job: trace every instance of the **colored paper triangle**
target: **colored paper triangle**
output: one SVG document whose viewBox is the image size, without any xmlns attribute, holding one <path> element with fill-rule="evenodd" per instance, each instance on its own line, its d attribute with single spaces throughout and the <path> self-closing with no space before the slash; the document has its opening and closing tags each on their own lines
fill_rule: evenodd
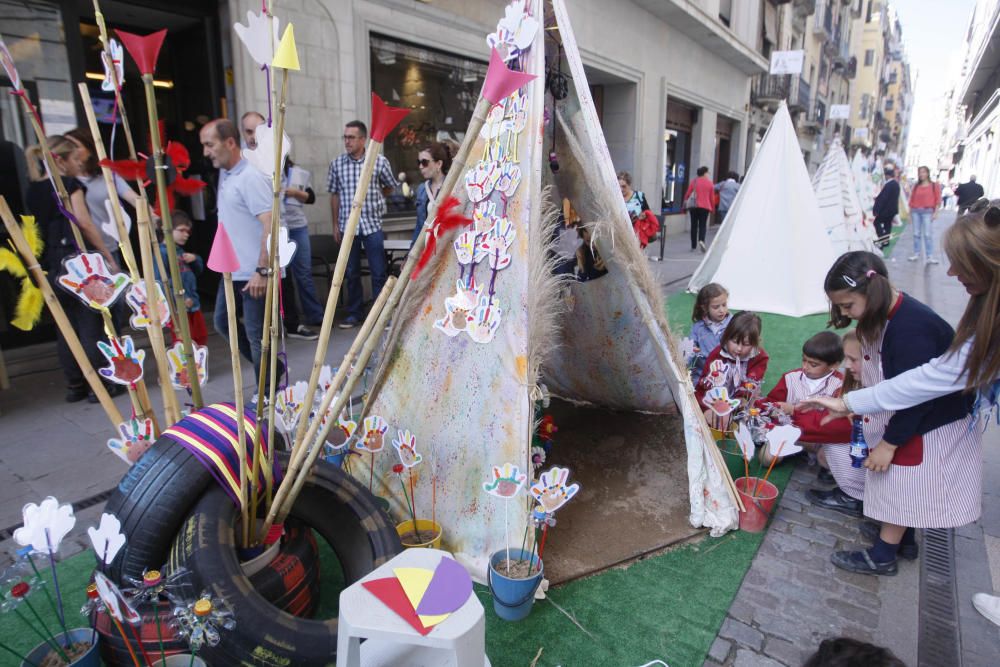
<svg viewBox="0 0 1000 667">
<path fill-rule="evenodd" d="M 161 47 L 167 33 L 167 29 L 163 29 L 145 36 L 140 36 L 120 30 L 116 30 L 123 44 L 135 61 L 142 74 L 153 74 Z"/>
<path fill-rule="evenodd" d="M 497 104 L 510 94 L 535 78 L 535 75 L 509 69 L 500 56 L 496 49 L 492 49 L 486 78 L 483 85 L 482 96 L 493 104 Z"/>
<path fill-rule="evenodd" d="M 363 582 L 364 587 L 390 609 L 401 617 L 419 633 L 424 636 L 429 633 L 431 629 L 422 625 L 407 597 L 398 579 L 393 577 L 379 579 Z"/>
<path fill-rule="evenodd" d="M 222 221 L 218 222 L 217 230 L 209 256 L 207 264 L 210 269 L 219 273 L 232 273 L 238 271 L 240 264 L 230 238 Z"/>
<path fill-rule="evenodd" d="M 453 559 L 444 557 L 439 563 L 433 574 L 432 578 L 416 609 L 419 616 L 449 614 L 456 611 L 465 604 L 472 592 L 472 581 L 467 571 Z"/>
<path fill-rule="evenodd" d="M 422 568 L 395 568 L 394 571 L 406 595 L 414 610 L 418 607 L 433 577 L 433 571 Z M 429 628 L 443 621 L 449 614 L 435 615 L 418 615 L 420 621 L 424 626 Z"/>
<path fill-rule="evenodd" d="M 272 66 L 289 70 L 300 71 L 300 65 L 295 41 L 293 24 L 289 23 L 286 28 L 274 55 L 272 62 Z"/>
<path fill-rule="evenodd" d="M 378 95 L 372 92 L 372 117 L 370 135 L 372 140 L 383 143 L 387 135 L 410 113 L 410 109 L 392 107 L 386 104 Z"/>
</svg>

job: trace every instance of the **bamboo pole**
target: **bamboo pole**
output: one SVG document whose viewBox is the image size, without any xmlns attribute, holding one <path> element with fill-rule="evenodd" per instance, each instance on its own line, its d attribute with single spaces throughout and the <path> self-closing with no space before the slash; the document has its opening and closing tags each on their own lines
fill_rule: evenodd
<svg viewBox="0 0 1000 667">
<path fill-rule="evenodd" d="M 229 337 L 230 355 L 234 381 L 234 394 L 237 425 L 237 442 L 236 451 L 240 461 L 239 469 L 242 540 L 244 547 L 249 546 L 249 527 L 247 511 L 247 480 L 246 443 L 244 409 L 244 398 L 242 382 L 241 362 L 236 333 L 237 326 L 235 296 L 231 272 L 225 272 L 223 276 L 229 331 L 233 333 Z"/>
<path fill-rule="evenodd" d="M 88 384 L 106 413 L 115 431 L 125 420 L 112 400 L 99 376 L 92 366 L 66 314 L 33 253 L 4 197 L 0 195 L 0 217 L 34 281 L 43 293 L 43 297 L 57 325 L 80 368 Z"/>
<path fill-rule="evenodd" d="M 151 271 L 147 270 L 145 284 L 150 321 L 146 328 L 155 359 L 166 419 L 170 424 L 179 420 L 179 411 L 176 397 L 171 381 L 162 329 L 159 319 L 159 294 L 151 275 Z M 121 203 L 115 185 L 113 172 L 107 167 L 102 167 L 102 171 L 111 204 L 112 212 L 119 235 L 119 246 L 128 269 L 133 284 L 138 284 L 142 278 L 139 273 L 122 215 Z M 105 161 L 107 155 L 94 112 L 87 83 L 80 83 L 78 86 L 99 161 Z M 140 248 L 142 244 L 141 237 L 148 232 L 139 224 Z M 160 430 L 154 415 L 155 436 L 158 437 Z M 143 387 L 140 398 L 147 393 Z M 137 218 L 141 217 L 137 207 Z M 144 402 L 149 405 L 148 396 Z M 148 209 L 144 211 L 148 219 Z M 147 218 L 145 228 L 149 227 Z"/>
</svg>

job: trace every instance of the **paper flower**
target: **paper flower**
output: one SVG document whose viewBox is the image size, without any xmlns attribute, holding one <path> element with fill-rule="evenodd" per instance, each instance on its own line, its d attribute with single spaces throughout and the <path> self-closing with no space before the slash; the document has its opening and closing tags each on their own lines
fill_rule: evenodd
<svg viewBox="0 0 1000 667">
<path fill-rule="evenodd" d="M 743 423 L 738 423 L 736 427 L 734 435 L 743 456 L 747 461 L 751 460 L 754 454 L 756 448 L 752 436 L 750 429 Z"/>
<path fill-rule="evenodd" d="M 99 527 L 88 527 L 87 532 L 96 555 L 105 564 L 110 565 L 127 540 L 121 532 L 121 522 L 114 514 L 102 513 Z"/>
<path fill-rule="evenodd" d="M 496 31 L 487 36 L 487 45 L 501 53 L 505 61 L 511 60 L 530 47 L 539 28 L 539 21 L 525 11 L 525 0 L 514 0 L 505 9 L 505 16 L 498 22 Z"/>
<path fill-rule="evenodd" d="M 62 540 L 74 527 L 76 521 L 71 504 L 60 505 L 55 497 L 49 496 L 43 500 L 41 504 L 30 503 L 25 505 L 23 509 L 23 526 L 14 532 L 14 538 L 17 543 L 23 546 L 30 546 L 36 551 L 47 554 L 53 554 L 57 552 Z"/>
<path fill-rule="evenodd" d="M 109 449 L 129 465 L 134 464 L 153 445 L 153 424 L 151 419 L 147 418 L 141 421 L 134 417 L 129 420 L 118 425 L 119 430 L 122 436 L 120 440 L 116 438 L 108 439 L 107 444 Z"/>
<path fill-rule="evenodd" d="M 479 161 L 476 166 L 465 174 L 465 185 L 469 200 L 475 204 L 487 199 L 494 190 L 500 178 L 501 172 L 496 162 Z"/>
<path fill-rule="evenodd" d="M 103 231 L 117 242 L 121 241 L 114 214 L 113 205 L 110 199 L 104 199 L 104 206 L 108 221 L 103 223 L 101 227 Z M 132 220 L 123 207 L 120 207 L 120 213 L 127 233 L 130 231 L 132 226 Z"/>
<path fill-rule="evenodd" d="M 94 581 L 98 594 L 106 609 L 108 614 L 120 622 L 138 625 L 142 624 L 142 618 L 130 604 L 118 587 L 100 571 L 94 571 Z"/>
<path fill-rule="evenodd" d="M 151 323 L 149 304 L 145 283 L 141 281 L 130 285 L 126 293 L 126 302 L 133 314 L 130 318 L 130 324 L 133 329 L 139 330 L 146 329 Z M 161 283 L 155 283 L 158 297 L 157 304 L 159 324 L 162 327 L 167 325 L 170 320 L 169 306 L 162 288 Z"/>
<path fill-rule="evenodd" d="M 167 352 L 168 363 L 172 386 L 179 389 L 190 389 L 191 385 L 185 360 L 185 356 L 182 342 L 178 340 Z M 208 348 L 192 342 L 192 347 L 199 386 L 204 386 L 207 381 L 207 364 Z"/>
<path fill-rule="evenodd" d="M 527 476 L 519 471 L 518 466 L 510 463 L 504 463 L 502 467 L 493 466 L 490 478 L 483 486 L 484 491 L 494 496 L 505 499 L 511 498 L 519 492 L 527 480 Z"/>
<path fill-rule="evenodd" d="M 130 588 L 121 589 L 121 592 L 130 605 L 137 607 L 159 601 L 162 594 L 172 601 L 177 600 L 183 584 L 188 580 L 189 571 L 183 567 L 174 568 L 166 577 L 160 570 L 144 570 L 141 579 L 127 575 L 123 575 L 123 579 L 131 584 Z"/>
<path fill-rule="evenodd" d="M 445 299 L 446 314 L 444 318 L 433 323 L 435 327 L 450 337 L 454 337 L 467 328 L 474 319 L 472 312 L 476 309 L 483 291 L 482 285 L 469 289 L 465 288 L 462 280 L 456 280 L 456 293 L 452 296 Z"/>
<path fill-rule="evenodd" d="M 407 468 L 412 468 L 422 462 L 422 456 L 415 450 L 416 439 L 408 429 L 404 431 L 398 431 L 397 439 L 393 439 L 392 444 L 396 451 L 403 466 Z"/>
<path fill-rule="evenodd" d="M 303 411 L 303 403 L 307 390 L 307 382 L 299 381 L 293 385 L 284 387 L 277 392 L 275 399 L 275 409 L 276 425 L 286 436 L 294 433 L 297 428 L 299 420 Z"/>
<path fill-rule="evenodd" d="M 534 470 L 538 470 L 546 462 L 546 452 L 543 447 L 533 446 L 531 449 L 531 462 Z"/>
<path fill-rule="evenodd" d="M 262 122 L 255 130 L 256 147 L 252 149 L 244 149 L 241 154 L 250 164 L 270 178 L 273 177 L 275 154 L 274 128 Z M 281 163 L 283 166 L 293 146 L 287 134 L 283 134 L 281 156 Z"/>
<path fill-rule="evenodd" d="M 539 481 L 530 488 L 531 495 L 541 506 L 547 514 L 552 514 L 576 495 L 580 488 L 578 483 L 567 485 L 569 470 L 565 468 L 553 467 L 540 475 Z"/>
<path fill-rule="evenodd" d="M 64 262 L 65 273 L 58 278 L 58 284 L 89 306 L 100 308 L 110 308 L 129 284 L 129 277 L 123 273 L 111 274 L 103 257 L 98 253 L 83 253 L 69 258 Z"/>
<path fill-rule="evenodd" d="M 97 342 L 98 347 L 111 366 L 98 370 L 101 376 L 115 383 L 126 385 L 131 385 L 141 380 L 143 375 L 143 363 L 145 356 L 145 351 L 136 349 L 131 336 L 123 336 L 120 342 L 117 338 L 109 338 L 110 344 L 102 341 Z"/>
<path fill-rule="evenodd" d="M 546 413 L 539 422 L 537 429 L 537 434 L 540 439 L 547 442 L 551 442 L 555 433 L 559 430 L 554 421 L 553 417 Z"/>
<path fill-rule="evenodd" d="M 389 426 L 387 422 L 380 416 L 371 416 L 365 418 L 363 423 L 364 433 L 362 440 L 358 445 L 358 449 L 375 453 L 381 451 L 384 446 L 384 435 L 387 431 Z"/>
<path fill-rule="evenodd" d="M 116 90 L 115 79 L 117 79 L 119 89 L 124 83 L 124 52 L 123 48 L 119 42 L 113 38 L 109 40 L 108 46 L 111 54 L 109 57 L 108 51 L 101 51 L 101 58 L 104 71 L 104 77 L 101 84 L 102 91 L 109 92 L 113 92 Z M 112 71 L 114 71 L 116 77 L 112 78 Z"/>
<path fill-rule="evenodd" d="M 289 239 L 289 233 L 287 227 L 279 227 L 279 236 L 278 253 L 279 267 L 286 268 L 295 254 L 297 248 L 297 244 Z M 270 252 L 270 236 L 268 236 L 266 242 L 266 247 Z"/>
<path fill-rule="evenodd" d="M 796 443 L 801 436 L 802 432 L 800 428 L 790 425 L 781 425 L 773 428 L 768 431 L 766 437 L 768 444 L 768 451 L 771 456 L 789 456 L 802 451 L 804 449 Z"/>
<path fill-rule="evenodd" d="M 259 14 L 247 11 L 247 26 L 236 22 L 233 27 L 238 37 L 244 44 L 253 60 L 262 67 L 270 67 L 274 57 L 274 49 L 279 43 L 279 21 L 277 17 L 271 20 L 263 11 Z"/>
<path fill-rule="evenodd" d="M 198 652 L 204 645 L 215 646 L 221 641 L 220 630 L 232 630 L 236 624 L 233 614 L 221 599 L 211 597 L 208 591 L 203 591 L 198 600 L 184 604 L 178 604 L 174 609 L 176 633 L 187 641 L 193 654 Z"/>
</svg>

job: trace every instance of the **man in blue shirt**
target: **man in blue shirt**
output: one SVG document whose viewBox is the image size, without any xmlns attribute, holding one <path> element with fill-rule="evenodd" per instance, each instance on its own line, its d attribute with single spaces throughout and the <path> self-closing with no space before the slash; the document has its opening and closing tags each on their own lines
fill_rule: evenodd
<svg viewBox="0 0 1000 667">
<path fill-rule="evenodd" d="M 254 363 L 255 371 L 259 376 L 267 282 L 271 272 L 266 242 L 270 233 L 272 198 L 272 187 L 269 177 L 254 168 L 241 156 L 238 130 L 235 124 L 226 118 L 210 121 L 200 130 L 200 139 L 204 154 L 220 172 L 217 203 L 219 224 L 225 226 L 241 266 L 232 275 L 236 299 L 238 329 L 236 333 L 241 354 Z M 214 313 L 214 326 L 219 333 L 228 339 L 229 335 L 224 283 L 220 281 Z"/>
<path fill-rule="evenodd" d="M 346 274 L 348 297 L 348 316 L 338 327 L 351 328 L 358 325 L 362 318 L 363 299 L 361 283 L 360 252 L 363 244 L 367 256 L 372 282 L 372 297 L 376 299 L 387 279 L 387 265 L 385 256 L 382 217 L 386 210 L 384 195 L 390 194 L 398 185 L 388 160 L 379 154 L 373 176 L 361 207 L 361 214 L 356 236 L 351 249 Z M 331 208 L 334 238 L 337 243 L 341 242 L 365 158 L 367 134 L 367 128 L 363 122 L 355 120 L 346 124 L 343 137 L 346 152 L 331 162 L 328 175 L 328 190 L 331 194 Z"/>
</svg>

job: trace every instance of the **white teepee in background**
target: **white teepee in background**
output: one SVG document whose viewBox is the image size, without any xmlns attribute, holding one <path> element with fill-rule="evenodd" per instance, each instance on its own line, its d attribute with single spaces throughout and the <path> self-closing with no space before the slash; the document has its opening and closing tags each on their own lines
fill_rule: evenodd
<svg viewBox="0 0 1000 667">
<path fill-rule="evenodd" d="M 835 251 L 838 255 L 853 250 L 874 251 L 874 226 L 866 217 L 861 206 L 851 169 L 839 138 L 834 138 L 822 162 L 813 177 L 813 185 L 825 226 Z"/>
<path fill-rule="evenodd" d="M 859 149 L 855 153 L 851 163 L 851 167 L 859 202 L 866 217 L 871 217 L 872 208 L 874 199 L 874 189 L 867 160 Z"/>
<path fill-rule="evenodd" d="M 755 310 L 796 317 L 826 310 L 828 305 L 823 289 L 825 274 L 837 256 L 826 230 L 787 107 L 783 102 L 775 115 L 723 225 L 688 285 L 688 291 L 695 292 L 710 282 L 721 283 L 729 292 L 729 307 L 738 310 Z"/>
</svg>

